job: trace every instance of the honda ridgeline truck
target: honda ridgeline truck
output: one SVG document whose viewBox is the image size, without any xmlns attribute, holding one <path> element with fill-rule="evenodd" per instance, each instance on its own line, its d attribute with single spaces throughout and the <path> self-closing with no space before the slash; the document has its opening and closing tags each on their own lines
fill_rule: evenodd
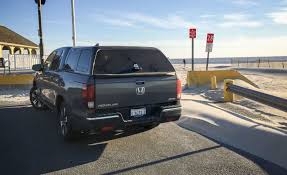
<svg viewBox="0 0 287 175">
<path fill-rule="evenodd" d="M 178 120 L 181 115 L 181 107 L 180 103 L 181 93 L 181 84 L 172 65 L 162 52 L 155 48 L 147 47 L 100 46 L 92 47 L 65 47 L 57 49 L 50 54 L 43 65 L 39 64 L 32 66 L 36 73 L 33 82 L 33 86 L 30 92 L 30 100 L 33 107 L 37 109 L 49 108 L 57 111 L 61 133 L 64 138 L 68 139 L 78 132 L 94 131 L 99 132 L 109 131 L 128 128 L 132 126 L 139 126 L 149 128 L 155 127 L 161 123 Z"/>
</svg>

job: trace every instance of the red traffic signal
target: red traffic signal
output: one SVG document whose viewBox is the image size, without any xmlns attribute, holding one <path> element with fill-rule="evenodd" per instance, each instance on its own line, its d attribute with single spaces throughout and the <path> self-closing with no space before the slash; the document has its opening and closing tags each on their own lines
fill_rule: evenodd
<svg viewBox="0 0 287 175">
<path fill-rule="evenodd" d="M 44 5 L 46 1 L 47 0 L 41 0 L 41 4 Z M 35 0 L 35 3 L 38 4 L 39 2 L 39 0 Z"/>
</svg>

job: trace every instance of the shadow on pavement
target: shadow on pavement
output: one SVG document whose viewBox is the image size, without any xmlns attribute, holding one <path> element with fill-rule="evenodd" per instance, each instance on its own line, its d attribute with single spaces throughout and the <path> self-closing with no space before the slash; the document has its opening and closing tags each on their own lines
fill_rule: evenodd
<svg viewBox="0 0 287 175">
<path fill-rule="evenodd" d="M 165 158 L 158 160 L 153 161 L 138 165 L 122 169 L 111 172 L 105 173 L 105 175 L 109 175 L 118 174 L 126 172 L 137 169 L 162 163 L 169 161 L 173 161 L 173 160 L 182 158 L 188 156 L 192 156 L 190 155 L 197 154 L 203 152 L 208 151 L 219 148 L 222 146 L 218 145 L 216 146 L 215 146 L 199 150 L 189 152 L 173 156 Z"/>
<path fill-rule="evenodd" d="M 257 156 L 247 152 L 241 149 L 239 149 L 233 146 L 229 145 L 225 143 L 219 139 L 212 136 L 211 136 L 203 131 L 198 130 L 191 127 L 186 124 L 187 122 L 190 123 L 190 121 L 184 122 L 184 120 L 190 120 L 190 117 L 185 117 L 185 116 L 180 119 L 183 121 L 179 121 L 178 124 L 181 127 L 191 131 L 195 132 L 208 139 L 218 144 L 222 147 L 226 148 L 250 160 L 262 168 L 267 174 L 274 175 L 283 175 L 287 174 L 287 169 L 284 168 L 278 165 L 267 160 L 265 160 Z M 207 126 L 208 124 L 209 126 L 214 128 L 215 126 L 209 123 L 205 122 Z M 263 147 L 265 146 L 261 144 L 260 144 L 259 145 Z"/>
<path fill-rule="evenodd" d="M 131 131 L 117 135 L 109 134 L 104 137 L 99 135 L 91 136 L 87 136 L 71 143 L 64 142 L 59 133 L 58 132 L 57 119 L 55 113 L 48 111 L 35 111 L 32 107 L 28 107 L 16 106 L 18 107 L 0 108 L 0 136 L 1 140 L 0 149 L 0 164 L 1 174 L 41 174 L 60 170 L 95 161 L 99 158 L 105 149 L 108 143 L 102 143 L 105 141 L 142 132 L 139 130 Z"/>
</svg>

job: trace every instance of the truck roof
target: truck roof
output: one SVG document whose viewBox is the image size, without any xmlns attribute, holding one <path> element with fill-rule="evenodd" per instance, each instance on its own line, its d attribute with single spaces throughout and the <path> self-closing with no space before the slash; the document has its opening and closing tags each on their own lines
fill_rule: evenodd
<svg viewBox="0 0 287 175">
<path fill-rule="evenodd" d="M 158 50 L 157 48 L 151 47 L 134 46 L 78 46 L 76 47 L 70 47 L 73 48 L 92 48 L 92 47 L 100 49 L 106 49 L 104 50 L 109 49 L 107 50 L 118 49 L 116 50 L 122 49 L 126 50 L 127 49 L 134 49 L 141 50 L 139 49 L 146 50 Z"/>
</svg>

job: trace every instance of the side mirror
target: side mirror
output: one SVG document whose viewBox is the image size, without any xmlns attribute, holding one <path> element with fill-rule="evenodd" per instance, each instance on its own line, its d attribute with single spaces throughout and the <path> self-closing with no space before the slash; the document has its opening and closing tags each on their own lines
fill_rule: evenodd
<svg viewBox="0 0 287 175">
<path fill-rule="evenodd" d="M 32 66 L 32 69 L 35 71 L 43 71 L 43 67 L 42 64 L 36 64 Z"/>
</svg>

